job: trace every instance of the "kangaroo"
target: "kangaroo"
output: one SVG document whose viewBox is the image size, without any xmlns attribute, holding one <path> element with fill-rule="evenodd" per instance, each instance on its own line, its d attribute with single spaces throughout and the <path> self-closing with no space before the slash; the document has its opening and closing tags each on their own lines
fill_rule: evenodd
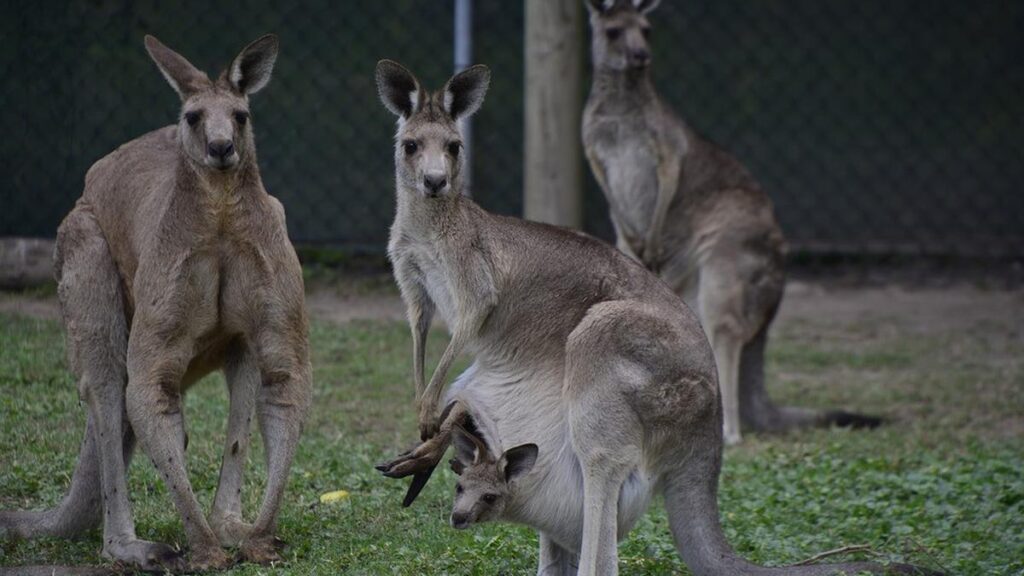
<svg viewBox="0 0 1024 576">
<path fill-rule="evenodd" d="M 413 370 L 418 402 L 421 445 L 377 467 L 388 477 L 415 476 L 404 504 L 410 504 L 461 428 L 480 430 L 473 458 L 459 457 L 462 487 L 451 519 L 457 527 L 500 517 L 534 526 L 541 534 L 540 574 L 569 574 L 577 556 L 579 575 L 617 574 L 617 541 L 641 514 L 656 487 L 665 495 L 677 547 L 694 574 L 829 574 L 839 570 L 884 570 L 874 563 L 761 569 L 734 555 L 720 529 L 717 490 L 723 443 L 720 399 L 713 354 L 696 316 L 664 282 L 622 252 L 580 232 L 488 213 L 461 192 L 463 158 L 457 121 L 480 108 L 489 82 L 488 68 L 477 65 L 451 77 L 440 92 L 426 92 L 414 75 L 402 66 L 386 59 L 377 65 L 376 78 L 381 100 L 398 118 L 395 153 L 397 210 L 388 245 L 396 280 L 406 305 L 413 339 Z M 451 340 L 428 384 L 423 386 L 424 345 L 435 309 L 451 330 Z M 463 349 L 471 352 L 475 361 L 451 386 L 451 401 L 439 418 L 436 410 L 451 360 Z"/>
<path fill-rule="evenodd" d="M 233 561 L 221 546 L 240 548 L 243 559 L 263 563 L 278 559 L 275 524 L 300 431 L 311 400 L 311 371 L 302 275 L 297 256 L 287 237 L 283 206 L 263 189 L 257 164 L 248 98 L 268 84 L 278 51 L 277 36 L 267 35 L 246 46 L 215 82 L 152 36 L 145 36 L 145 48 L 183 103 L 179 121 L 129 142 L 95 163 L 86 175 L 83 195 L 59 227 L 54 259 L 70 366 L 88 415 L 83 443 L 69 490 L 58 507 L 43 512 L 0 512 L 0 530 L 19 537 L 74 537 L 103 522 L 103 557 L 147 570 L 220 569 Z M 185 466 L 184 392 L 207 373 L 223 369 L 231 400 L 220 480 L 209 518 L 205 518 L 190 484 Z M 163 479 L 182 520 L 191 552 L 188 564 L 172 547 L 136 538 L 125 477 L 137 439 Z M 242 521 L 241 490 L 254 408 L 266 446 L 268 477 L 263 502 L 254 525 Z"/>
<path fill-rule="evenodd" d="M 799 427 L 836 425 L 870 429 L 879 425 L 881 419 L 840 411 L 821 411 L 774 405 L 765 390 L 763 365 L 767 334 L 783 294 L 785 242 L 767 194 L 739 161 L 692 130 L 659 96 L 650 78 L 651 54 L 647 43 L 651 28 L 647 15 L 661 0 L 586 0 L 592 32 L 593 85 L 584 110 L 582 136 L 589 164 L 608 202 L 619 249 L 661 276 L 699 315 L 715 354 L 722 391 L 725 439 L 730 444 L 742 441 L 741 429 L 764 431 L 779 431 Z"/>
</svg>

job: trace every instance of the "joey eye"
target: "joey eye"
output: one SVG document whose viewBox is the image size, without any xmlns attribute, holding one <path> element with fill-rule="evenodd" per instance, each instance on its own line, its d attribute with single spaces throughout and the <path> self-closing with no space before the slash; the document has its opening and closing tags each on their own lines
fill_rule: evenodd
<svg viewBox="0 0 1024 576">
<path fill-rule="evenodd" d="M 457 483 L 456 486 L 456 494 L 462 494 L 464 489 L 462 485 Z"/>
<path fill-rule="evenodd" d="M 452 142 L 447 145 L 447 150 L 450 155 L 454 158 L 458 158 L 459 153 L 462 146 L 460 142 Z"/>
<path fill-rule="evenodd" d="M 607 28 L 605 32 L 608 39 L 612 41 L 616 40 L 620 37 L 622 33 L 622 29 L 617 27 Z"/>
<path fill-rule="evenodd" d="M 640 30 L 645 38 L 650 38 L 651 32 L 651 27 L 647 26 L 648 27 L 644 27 Z"/>
<path fill-rule="evenodd" d="M 406 140 L 408 141 L 403 142 L 402 146 L 404 151 L 406 155 L 411 155 L 415 154 L 418 149 L 418 146 L 416 142 L 411 140 Z"/>
<path fill-rule="evenodd" d="M 494 504 L 498 498 L 498 494 L 489 493 L 484 495 L 480 498 L 483 502 L 489 505 Z"/>
<path fill-rule="evenodd" d="M 249 112 L 241 111 L 235 111 L 234 114 L 234 119 L 240 126 L 244 126 L 247 122 L 250 116 Z"/>
<path fill-rule="evenodd" d="M 201 112 L 192 110 L 185 113 L 185 119 L 189 126 L 195 126 L 201 118 Z"/>
</svg>

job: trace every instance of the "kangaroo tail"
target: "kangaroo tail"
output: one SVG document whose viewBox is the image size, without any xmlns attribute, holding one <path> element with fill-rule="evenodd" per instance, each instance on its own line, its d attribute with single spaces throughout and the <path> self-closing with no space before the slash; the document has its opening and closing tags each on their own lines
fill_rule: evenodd
<svg viewBox="0 0 1024 576">
<path fill-rule="evenodd" d="M 31 538 L 39 536 L 73 537 L 100 524 L 102 513 L 100 496 L 101 479 L 99 465 L 99 455 L 93 432 L 93 424 L 90 418 L 87 424 L 77 463 L 69 489 L 59 505 L 51 509 L 43 511 L 0 511 L 0 535 L 5 533 L 8 537 Z"/>
<path fill-rule="evenodd" d="M 721 460 L 721 449 L 694 451 L 680 460 L 666 473 L 663 487 L 666 509 L 677 550 L 695 576 L 828 576 L 842 573 L 853 574 L 864 572 L 879 574 L 899 574 L 936 576 L 942 574 L 931 570 L 904 564 L 883 565 L 870 562 L 861 562 L 774 567 L 766 567 L 753 564 L 737 555 L 725 538 L 720 525 L 717 492 Z M 721 445 L 720 426 L 709 426 L 707 435 L 695 439 L 696 445 L 714 445 L 715 440 Z"/>
</svg>

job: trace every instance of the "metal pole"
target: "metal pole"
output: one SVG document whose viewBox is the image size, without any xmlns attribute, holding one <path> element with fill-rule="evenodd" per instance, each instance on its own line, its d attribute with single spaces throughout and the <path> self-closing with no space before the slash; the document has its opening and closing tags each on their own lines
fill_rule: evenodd
<svg viewBox="0 0 1024 576">
<path fill-rule="evenodd" d="M 468 67 L 472 64 L 472 0 L 455 0 L 454 43 L 454 67 L 456 73 Z M 467 193 L 470 189 L 472 178 L 472 127 L 470 118 L 465 118 L 460 121 L 465 154 L 464 173 L 464 182 Z"/>
</svg>

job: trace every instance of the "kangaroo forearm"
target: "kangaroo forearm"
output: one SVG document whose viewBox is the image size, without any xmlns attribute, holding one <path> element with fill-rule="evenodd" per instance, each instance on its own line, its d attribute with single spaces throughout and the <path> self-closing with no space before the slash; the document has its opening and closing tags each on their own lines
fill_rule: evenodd
<svg viewBox="0 0 1024 576">
<path fill-rule="evenodd" d="M 451 340 L 445 350 L 423 394 L 421 399 L 424 405 L 436 405 L 443 390 L 444 382 L 448 372 L 454 360 L 464 347 L 463 338 L 454 334 Z"/>
<path fill-rule="evenodd" d="M 414 326 L 412 331 L 413 341 L 413 376 L 415 391 L 417 399 L 421 399 L 425 391 L 425 380 L 424 376 L 425 366 L 425 345 L 428 334 L 428 329 L 422 329 L 418 326 Z"/>
<path fill-rule="evenodd" d="M 658 168 L 658 194 L 649 230 L 645 238 L 644 249 L 644 261 L 649 266 L 659 264 L 663 232 L 668 211 L 677 189 L 680 176 L 680 160 L 674 156 L 668 156 L 661 159 Z"/>
<path fill-rule="evenodd" d="M 410 278 L 410 273 L 406 272 L 402 275 L 399 283 L 407 309 L 407 315 L 410 325 L 413 344 L 413 378 L 415 391 L 417 399 L 421 398 L 425 389 L 424 373 L 425 369 L 425 349 L 434 310 L 434 306 L 422 286 Z"/>
</svg>

